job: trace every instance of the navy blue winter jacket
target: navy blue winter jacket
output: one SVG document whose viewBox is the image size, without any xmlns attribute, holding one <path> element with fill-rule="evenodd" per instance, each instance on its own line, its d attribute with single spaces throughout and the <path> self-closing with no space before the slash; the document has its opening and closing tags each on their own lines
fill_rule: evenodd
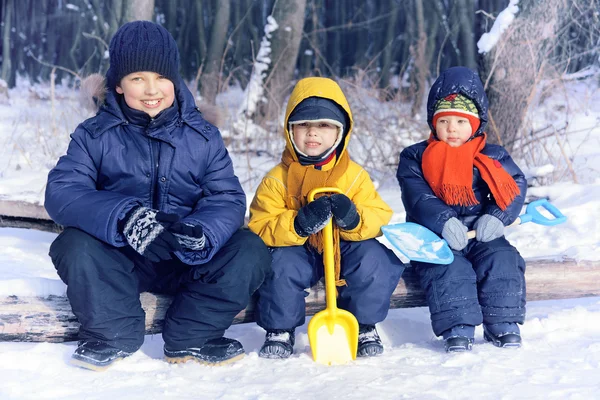
<svg viewBox="0 0 600 400">
<path fill-rule="evenodd" d="M 500 162 L 505 170 L 514 178 L 521 191 L 504 212 L 497 206 L 486 183 L 481 177 L 478 169 L 474 167 L 472 188 L 479 204 L 471 206 L 449 206 L 436 196 L 422 174 L 422 157 L 428 143 L 424 141 L 405 148 L 401 153 L 397 174 L 402 194 L 402 199 L 407 215 L 407 221 L 418 223 L 440 235 L 444 225 L 452 216 L 462 221 L 471 230 L 475 221 L 483 214 L 490 214 L 500 219 L 506 226 L 513 222 L 519 215 L 523 206 L 527 188 L 527 183 L 523 173 L 502 146 L 487 143 L 481 153 Z M 480 81 L 472 70 L 464 67 L 453 67 L 443 72 L 430 91 L 427 106 L 429 127 L 435 133 L 432 121 L 436 103 L 441 99 L 453 93 L 460 93 L 473 100 L 478 109 L 481 124 L 474 136 L 482 135 L 487 124 L 488 101 Z"/>
<path fill-rule="evenodd" d="M 113 246 L 121 247 L 127 244 L 121 232 L 117 228 L 118 221 L 134 206 L 140 205 L 179 215 L 185 222 L 202 225 L 210 245 L 208 252 L 186 250 L 176 254 L 184 262 L 191 265 L 206 263 L 243 224 L 246 207 L 246 198 L 238 179 L 234 174 L 232 163 L 218 129 L 206 121 L 196 107 L 193 96 L 181 80 L 176 87 L 176 101 L 173 107 L 163 111 L 154 119 L 138 117 L 140 113 L 130 109 L 122 110 L 118 94 L 111 90 L 97 115 L 81 123 L 72 135 L 67 152 L 50 172 L 46 189 L 45 206 L 52 219 L 59 224 L 80 229 Z"/>
</svg>

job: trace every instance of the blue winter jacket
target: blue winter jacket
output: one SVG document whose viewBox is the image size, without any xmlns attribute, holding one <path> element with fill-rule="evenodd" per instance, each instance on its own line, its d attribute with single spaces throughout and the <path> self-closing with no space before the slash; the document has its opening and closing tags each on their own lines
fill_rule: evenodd
<svg viewBox="0 0 600 400">
<path fill-rule="evenodd" d="M 246 207 L 246 198 L 238 179 L 234 174 L 232 163 L 218 129 L 206 121 L 196 107 L 194 99 L 182 80 L 176 86 L 176 101 L 174 106 L 160 113 L 155 119 L 139 118 L 129 108 L 125 114 L 119 103 L 119 95 L 112 91 L 108 92 L 106 100 L 97 115 L 81 123 L 72 135 L 67 152 L 49 173 L 45 196 L 45 207 L 52 219 L 63 226 L 76 227 L 113 246 L 121 247 L 128 244 L 116 225 L 132 207 L 140 205 L 179 215 L 185 222 L 202 225 L 209 244 L 208 251 L 185 250 L 175 254 L 184 262 L 191 265 L 206 263 L 243 224 Z"/>
<path fill-rule="evenodd" d="M 471 206 L 452 206 L 445 203 L 435 195 L 422 174 L 422 157 L 428 143 L 424 141 L 405 148 L 401 153 L 397 174 L 402 194 L 402 199 L 407 215 L 407 220 L 425 226 L 440 236 L 444 225 L 450 218 L 456 217 L 471 230 L 475 221 L 483 214 L 490 214 L 500 219 L 506 226 L 513 222 L 519 215 L 523 206 L 527 188 L 527 183 L 523 173 L 502 146 L 487 143 L 482 153 L 500 162 L 505 170 L 514 178 L 521 191 L 504 212 L 497 206 L 487 185 L 481 177 L 478 169 L 474 167 L 472 187 L 479 204 Z M 430 91 L 427 105 L 429 126 L 435 135 L 432 121 L 436 103 L 441 99 L 453 93 L 460 93 L 473 100 L 478 109 L 481 124 L 474 136 L 482 135 L 487 124 L 488 101 L 481 82 L 474 71 L 464 67 L 453 67 L 443 72 Z"/>
</svg>

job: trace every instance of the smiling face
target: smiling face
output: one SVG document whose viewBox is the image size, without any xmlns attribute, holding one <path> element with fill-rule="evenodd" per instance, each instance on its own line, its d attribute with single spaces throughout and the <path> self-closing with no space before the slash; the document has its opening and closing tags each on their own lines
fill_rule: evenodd
<svg viewBox="0 0 600 400">
<path fill-rule="evenodd" d="M 435 127 L 437 138 L 452 147 L 458 147 L 465 143 L 472 135 L 472 127 L 468 119 L 465 117 L 454 115 L 446 115 L 438 118 L 435 124 Z"/>
<path fill-rule="evenodd" d="M 172 106 L 175 98 L 175 91 L 173 82 L 157 73 L 146 71 L 130 73 L 121 79 L 120 85 L 116 87 L 117 93 L 123 94 L 126 103 L 130 108 L 145 112 L 152 118 L 159 114 L 163 110 Z"/>
<path fill-rule="evenodd" d="M 337 139 L 339 127 L 329 122 L 321 121 L 305 121 L 303 122 L 292 125 L 292 138 L 297 149 L 308 156 L 318 156 L 324 153 L 334 145 Z"/>
</svg>

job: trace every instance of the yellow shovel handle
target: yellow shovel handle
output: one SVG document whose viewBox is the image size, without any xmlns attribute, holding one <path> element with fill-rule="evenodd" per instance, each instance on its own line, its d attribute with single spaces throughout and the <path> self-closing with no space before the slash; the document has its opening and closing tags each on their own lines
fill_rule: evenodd
<svg viewBox="0 0 600 400">
<path fill-rule="evenodd" d="M 326 307 L 330 312 L 335 313 L 337 309 L 337 304 L 336 300 L 337 294 L 335 283 L 334 258 L 332 221 L 330 219 L 323 229 L 324 250 L 323 255 L 326 301 Z M 341 190 L 335 187 L 324 187 L 314 189 L 309 192 L 308 199 L 309 203 L 313 201 L 316 194 L 323 193 L 343 193 Z"/>
<path fill-rule="evenodd" d="M 317 194 L 322 193 L 335 193 L 342 194 L 343 192 L 342 190 L 336 187 L 323 187 L 321 188 L 316 188 L 310 191 L 308 195 L 308 201 L 310 202 L 314 201 L 314 198 Z"/>
</svg>

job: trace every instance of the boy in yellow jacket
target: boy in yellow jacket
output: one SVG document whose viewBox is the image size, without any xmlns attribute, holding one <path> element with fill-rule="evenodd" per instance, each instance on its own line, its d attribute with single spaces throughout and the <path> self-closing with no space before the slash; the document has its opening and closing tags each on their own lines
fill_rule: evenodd
<svg viewBox="0 0 600 400">
<path fill-rule="evenodd" d="M 358 356 L 375 356 L 384 352 L 375 324 L 384 320 L 389 309 L 390 298 L 405 267 L 394 254 L 375 239 L 380 233 L 381 226 L 388 223 L 393 211 L 379 196 L 367 172 L 350 158 L 347 147 L 352 131 L 353 121 L 348 103 L 340 87 L 331 79 L 314 77 L 300 80 L 295 87 L 288 102 L 284 130 L 286 145 L 281 162 L 268 173 L 259 186 L 250 208 L 249 228 L 263 239 L 271 251 L 273 273 L 259 289 L 259 300 L 257 306 L 257 323 L 266 330 L 266 340 L 258 355 L 267 358 L 288 358 L 293 352 L 295 328 L 305 323 L 305 291 L 323 277 L 322 251 L 323 243 L 321 231 L 330 218 L 334 218 L 335 268 L 339 295 L 338 305 L 352 313 L 359 322 Z M 308 192 L 317 187 L 338 187 L 343 194 L 323 195 L 311 203 L 307 202 Z"/>
</svg>

